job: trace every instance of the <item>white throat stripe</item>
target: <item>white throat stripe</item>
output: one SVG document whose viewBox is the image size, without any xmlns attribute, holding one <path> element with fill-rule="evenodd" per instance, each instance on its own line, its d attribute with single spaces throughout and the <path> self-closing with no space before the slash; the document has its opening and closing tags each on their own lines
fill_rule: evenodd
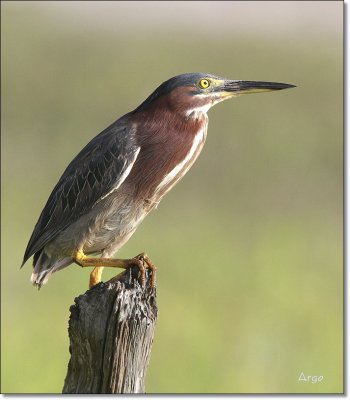
<svg viewBox="0 0 350 400">
<path fill-rule="evenodd" d="M 188 162 L 192 159 L 195 153 L 201 144 L 203 144 L 205 138 L 206 130 L 207 129 L 201 129 L 196 135 L 193 141 L 190 151 L 182 161 L 170 172 L 165 176 L 161 182 L 158 187 L 158 189 L 160 189 L 171 182 L 171 181 L 177 177 L 177 176 Z M 192 164 L 192 162 L 188 167 L 184 173 L 189 169 Z"/>
</svg>

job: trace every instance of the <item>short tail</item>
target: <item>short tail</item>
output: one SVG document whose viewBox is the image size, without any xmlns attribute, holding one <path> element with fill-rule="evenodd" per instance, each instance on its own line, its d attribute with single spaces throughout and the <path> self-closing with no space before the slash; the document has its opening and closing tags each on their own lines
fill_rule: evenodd
<svg viewBox="0 0 350 400">
<path fill-rule="evenodd" d="M 45 250 L 42 250 L 34 255 L 33 264 L 33 271 L 31 277 L 31 282 L 40 289 L 42 285 L 46 284 L 52 274 L 66 267 L 71 264 L 73 260 L 70 257 L 60 258 L 53 257 L 45 253 Z"/>
</svg>

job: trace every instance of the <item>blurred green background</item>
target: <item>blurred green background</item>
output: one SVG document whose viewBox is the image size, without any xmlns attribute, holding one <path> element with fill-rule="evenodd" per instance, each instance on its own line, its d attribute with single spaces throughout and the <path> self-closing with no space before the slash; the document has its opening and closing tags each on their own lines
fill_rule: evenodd
<svg viewBox="0 0 350 400">
<path fill-rule="evenodd" d="M 89 140 L 114 120 L 137 106 L 164 80 L 183 72 L 208 72 L 234 79 L 277 81 L 296 84 L 298 88 L 286 91 L 245 96 L 223 103 L 211 110 L 207 143 L 198 161 L 186 177 L 145 221 L 118 256 L 129 257 L 146 250 L 158 267 L 158 296 L 159 318 L 146 385 L 147 393 L 259 393 L 342 392 L 343 311 L 342 226 L 342 2 L 8 2 L 2 3 L 2 322 L 2 391 L 6 393 L 61 393 L 69 357 L 67 328 L 70 306 L 76 297 L 87 289 L 89 273 L 74 265 L 55 275 L 39 293 L 30 283 L 31 264 L 19 269 L 27 242 L 41 210 L 66 165 Z M 322 383 L 314 384 L 297 380 L 302 372 L 306 375 L 323 375 Z M 107 280 L 116 271 L 105 271 Z"/>
</svg>

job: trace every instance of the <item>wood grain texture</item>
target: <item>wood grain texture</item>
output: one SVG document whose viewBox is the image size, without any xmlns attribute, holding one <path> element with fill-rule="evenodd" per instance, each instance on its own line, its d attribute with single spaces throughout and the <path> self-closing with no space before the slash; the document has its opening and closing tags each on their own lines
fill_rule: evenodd
<svg viewBox="0 0 350 400">
<path fill-rule="evenodd" d="M 128 270 L 107 282 L 98 284 L 84 294 L 75 299 L 75 304 L 70 307 L 71 312 L 68 329 L 70 341 L 70 351 L 71 355 L 63 389 L 63 393 L 87 393 L 92 394 L 145 393 L 145 377 L 150 358 L 157 316 L 156 289 L 151 287 L 150 282 L 151 271 L 146 270 L 146 284 L 142 288 L 138 282 L 138 268 L 134 267 Z"/>
</svg>

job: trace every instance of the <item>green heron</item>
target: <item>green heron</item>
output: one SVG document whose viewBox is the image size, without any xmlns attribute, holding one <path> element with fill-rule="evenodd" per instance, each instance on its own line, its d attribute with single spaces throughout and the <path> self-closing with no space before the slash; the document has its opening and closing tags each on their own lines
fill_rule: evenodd
<svg viewBox="0 0 350 400">
<path fill-rule="evenodd" d="M 53 190 L 37 222 L 26 249 L 22 265 L 34 254 L 31 281 L 40 288 L 53 273 L 75 263 L 83 267 L 95 267 L 90 275 L 90 287 L 101 281 L 102 267 L 118 267 L 126 269 L 136 264 L 140 270 L 140 281 L 144 282 L 145 268 L 153 269 L 152 286 L 155 282 L 155 267 L 145 253 L 130 259 L 124 260 L 111 258 L 128 240 L 148 213 L 155 208 L 166 193 L 186 174 L 197 158 L 203 147 L 206 137 L 208 121 L 207 111 L 214 105 L 222 101 L 242 94 L 278 90 L 294 87 L 294 85 L 282 83 L 229 80 L 205 73 L 187 73 L 172 78 L 163 83 L 139 106 L 113 123 L 90 141 L 78 154 L 68 166 Z"/>
</svg>

